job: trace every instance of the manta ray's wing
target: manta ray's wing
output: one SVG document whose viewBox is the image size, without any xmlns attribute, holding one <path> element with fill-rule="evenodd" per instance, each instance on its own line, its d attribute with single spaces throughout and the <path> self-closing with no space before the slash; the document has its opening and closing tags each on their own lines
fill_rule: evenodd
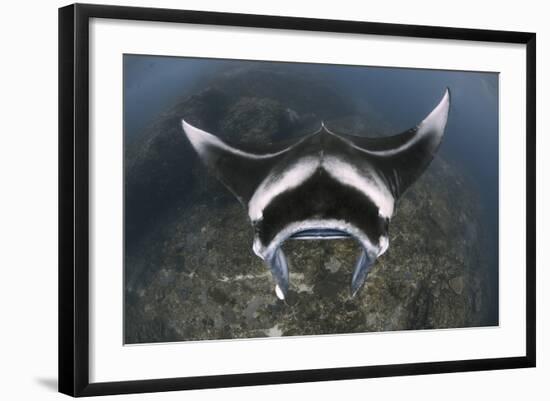
<svg viewBox="0 0 550 401">
<path fill-rule="evenodd" d="M 356 148 L 368 154 L 369 158 L 384 175 L 395 197 L 398 198 L 421 175 L 431 162 L 442 140 L 447 122 L 450 105 L 450 93 L 448 88 L 438 104 L 419 125 L 400 134 L 394 136 L 378 138 L 361 137 L 346 135 L 337 135 L 348 141 Z"/>
<path fill-rule="evenodd" d="M 237 198 L 245 207 L 255 191 L 275 163 L 286 153 L 288 149 L 284 149 L 278 152 L 261 155 L 243 151 L 229 145 L 224 142 L 217 137 L 182 120 L 182 127 L 188 139 L 202 161 L 216 176 Z"/>
</svg>

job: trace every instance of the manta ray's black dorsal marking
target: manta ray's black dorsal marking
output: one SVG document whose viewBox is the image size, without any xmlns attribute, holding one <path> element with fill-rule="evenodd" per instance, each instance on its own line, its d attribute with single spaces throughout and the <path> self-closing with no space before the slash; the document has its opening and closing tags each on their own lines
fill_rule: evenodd
<svg viewBox="0 0 550 401">
<path fill-rule="evenodd" d="M 254 232 L 253 251 L 266 262 L 276 283 L 276 295 L 282 299 L 286 297 L 289 286 L 288 262 L 281 248 L 282 243 L 289 238 L 304 239 L 333 239 L 351 236 L 360 244 L 361 251 L 352 276 L 351 291 L 353 296 L 362 287 L 377 258 L 387 251 L 389 244 L 388 228 L 398 199 L 428 167 L 441 143 L 447 122 L 450 105 L 450 94 L 448 88 L 441 100 L 422 122 L 415 127 L 398 135 L 382 138 L 359 137 L 334 133 L 323 124 L 319 130 L 296 141 L 282 150 L 280 145 L 269 154 L 255 154 L 232 147 L 213 135 L 182 121 L 183 130 L 201 159 L 234 194 L 247 210 Z"/>
</svg>

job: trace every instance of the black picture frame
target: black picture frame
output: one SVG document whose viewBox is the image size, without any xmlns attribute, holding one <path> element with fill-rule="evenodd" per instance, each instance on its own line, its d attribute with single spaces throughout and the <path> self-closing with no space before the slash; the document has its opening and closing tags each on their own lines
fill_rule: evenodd
<svg viewBox="0 0 550 401">
<path fill-rule="evenodd" d="M 348 21 L 164 9 L 76 4 L 59 8 L 59 342 L 59 391 L 72 396 L 85 396 L 242 386 L 410 375 L 534 367 L 536 363 L 535 269 L 536 219 L 535 181 L 536 61 L 536 34 L 531 33 Z M 91 18 L 171 22 L 213 25 L 395 36 L 524 44 L 526 48 L 526 145 L 527 155 L 526 274 L 526 355 L 517 357 L 387 365 L 222 375 L 94 383 L 89 381 L 89 194 L 89 102 L 88 62 L 89 58 L 89 22 Z"/>
</svg>

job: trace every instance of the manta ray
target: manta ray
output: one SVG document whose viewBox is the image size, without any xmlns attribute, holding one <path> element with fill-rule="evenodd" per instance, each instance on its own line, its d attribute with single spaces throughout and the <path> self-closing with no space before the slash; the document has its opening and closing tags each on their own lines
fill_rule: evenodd
<svg viewBox="0 0 550 401">
<path fill-rule="evenodd" d="M 217 137 L 182 120 L 183 131 L 202 161 L 233 194 L 246 209 L 254 231 L 253 252 L 267 264 L 275 282 L 275 293 L 279 299 L 285 299 L 289 289 L 289 266 L 281 245 L 288 239 L 324 239 L 355 238 L 361 249 L 351 280 L 351 297 L 355 295 L 362 286 L 375 261 L 387 251 L 389 245 L 388 230 L 398 200 L 428 167 L 441 143 L 447 122 L 450 104 L 450 95 L 448 87 L 440 102 L 417 126 L 397 135 L 386 137 L 362 137 L 335 133 L 323 123 L 316 132 L 295 140 L 291 145 L 270 153 L 253 153 L 231 146 Z"/>
</svg>

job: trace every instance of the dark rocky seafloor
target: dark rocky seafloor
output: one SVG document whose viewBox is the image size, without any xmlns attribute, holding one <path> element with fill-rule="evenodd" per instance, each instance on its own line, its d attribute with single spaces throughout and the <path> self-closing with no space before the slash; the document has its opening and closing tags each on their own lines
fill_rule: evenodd
<svg viewBox="0 0 550 401">
<path fill-rule="evenodd" d="M 387 135 L 398 133 L 368 105 L 353 104 L 323 81 L 284 70 L 255 69 L 230 71 L 207 81 L 203 90 L 183 99 L 157 118 L 126 150 L 125 191 L 126 234 L 125 263 L 125 343 L 133 343 L 346 333 L 478 326 L 487 325 L 491 287 L 484 250 L 487 244 L 480 217 L 482 213 L 473 187 L 454 165 L 437 156 L 427 171 L 400 199 L 390 226 L 390 247 L 376 262 L 364 286 L 354 298 L 350 296 L 351 274 L 360 249 L 352 240 L 308 241 L 287 241 L 283 247 L 290 265 L 290 292 L 285 302 L 277 299 L 269 270 L 252 252 L 252 230 L 245 210 L 233 197 L 201 164 L 182 133 L 179 121 L 184 118 L 230 142 L 243 146 L 264 148 L 271 143 L 313 132 L 323 120 L 334 131 L 359 135 Z"/>
</svg>

